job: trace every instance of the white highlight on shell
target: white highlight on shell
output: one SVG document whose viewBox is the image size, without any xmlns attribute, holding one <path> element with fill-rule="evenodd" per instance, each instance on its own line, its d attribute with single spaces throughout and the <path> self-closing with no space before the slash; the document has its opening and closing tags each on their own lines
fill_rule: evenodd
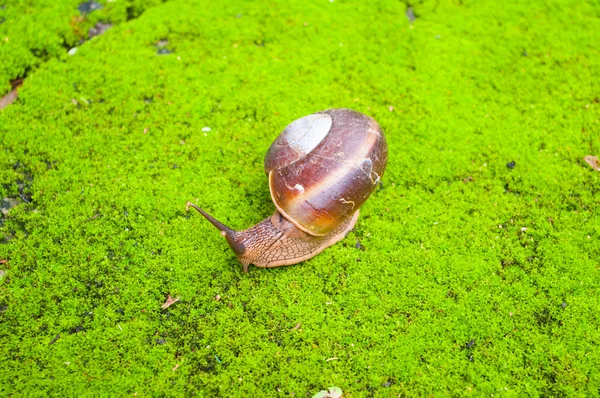
<svg viewBox="0 0 600 398">
<path fill-rule="evenodd" d="M 331 127 L 332 123 L 332 119 L 330 115 L 326 114 L 317 113 L 297 119 L 285 128 L 281 135 L 285 140 L 289 146 L 299 153 L 305 154 L 311 151 L 325 138 Z"/>
</svg>

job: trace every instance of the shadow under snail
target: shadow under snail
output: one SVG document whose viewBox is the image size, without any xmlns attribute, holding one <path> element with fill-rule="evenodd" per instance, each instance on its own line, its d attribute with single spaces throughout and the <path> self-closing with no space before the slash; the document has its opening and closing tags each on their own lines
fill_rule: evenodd
<svg viewBox="0 0 600 398">
<path fill-rule="evenodd" d="M 254 226 L 242 231 L 236 231 L 224 225 L 195 204 L 187 201 L 186 208 L 193 207 L 219 230 L 235 253 L 246 273 L 250 264 L 263 268 L 291 265 L 310 259 L 345 237 L 355 226 L 360 208 L 381 181 L 387 162 L 387 144 L 381 128 L 373 118 L 349 109 L 331 109 L 303 117 L 288 125 L 269 148 L 264 161 L 264 170 L 268 176 L 271 198 L 276 208 L 273 215 Z"/>
</svg>

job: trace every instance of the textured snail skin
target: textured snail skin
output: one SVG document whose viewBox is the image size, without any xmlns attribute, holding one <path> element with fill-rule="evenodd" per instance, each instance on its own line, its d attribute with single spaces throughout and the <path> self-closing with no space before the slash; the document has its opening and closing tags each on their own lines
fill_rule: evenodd
<svg viewBox="0 0 600 398">
<path fill-rule="evenodd" d="M 222 224 L 196 205 L 187 201 L 186 208 L 193 207 L 219 229 L 243 266 L 244 272 L 248 272 L 249 264 L 262 268 L 269 268 L 296 264 L 309 259 L 320 253 L 328 247 L 343 239 L 354 227 L 360 214 L 358 210 L 353 215 L 325 236 L 319 237 L 312 236 L 298 229 L 276 210 L 273 215 L 254 226 L 242 231 L 236 231 Z"/>
<path fill-rule="evenodd" d="M 381 128 L 372 118 L 348 109 L 332 109 L 307 116 L 293 122 L 285 129 L 270 147 L 265 158 L 265 171 L 268 175 L 271 196 L 276 208 L 272 216 L 254 226 L 242 231 L 233 230 L 220 222 L 194 204 L 187 202 L 186 208 L 193 207 L 222 233 L 247 273 L 250 264 L 263 268 L 291 265 L 310 259 L 345 237 L 357 222 L 360 207 L 373 191 L 383 176 L 387 161 L 387 144 Z"/>
</svg>

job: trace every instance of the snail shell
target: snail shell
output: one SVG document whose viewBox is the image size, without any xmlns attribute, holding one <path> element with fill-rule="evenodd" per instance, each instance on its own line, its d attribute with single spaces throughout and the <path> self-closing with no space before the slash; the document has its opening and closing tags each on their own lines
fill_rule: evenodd
<svg viewBox="0 0 600 398">
<path fill-rule="evenodd" d="M 195 205 L 187 202 L 218 228 L 225 237 L 246 271 L 249 263 L 261 267 L 271 267 L 294 264 L 309 259 L 343 238 L 354 226 L 358 217 L 360 207 L 367 199 L 383 177 L 387 161 L 387 144 L 380 126 L 370 117 L 350 109 L 332 109 L 306 116 L 288 125 L 272 144 L 265 157 L 264 168 L 269 180 L 270 194 L 276 209 L 273 215 L 255 226 L 243 231 L 235 231 L 224 225 Z"/>
</svg>

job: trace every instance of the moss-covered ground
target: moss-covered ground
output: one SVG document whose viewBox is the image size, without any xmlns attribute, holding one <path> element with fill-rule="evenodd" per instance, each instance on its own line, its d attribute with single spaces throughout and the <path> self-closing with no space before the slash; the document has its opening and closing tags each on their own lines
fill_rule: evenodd
<svg viewBox="0 0 600 398">
<path fill-rule="evenodd" d="M 333 384 L 350 396 L 598 396 L 600 392 L 600 174 L 582 160 L 585 155 L 600 155 L 600 3 L 558 0 L 509 2 L 428 0 L 409 4 L 398 1 L 235 1 L 227 2 L 106 0 L 99 9 L 81 13 L 78 1 L 7 1 L 0 8 L 0 96 L 9 92 L 13 80 L 25 77 L 16 101 L 0 111 L 0 320 L 0 396 L 93 395 L 310 396 Z M 246 275 L 218 232 L 197 214 L 184 212 L 187 199 L 197 203 L 234 228 L 247 228 L 273 212 L 261 161 L 273 138 L 293 119 L 331 107 L 349 107 L 373 116 L 387 133 L 390 160 L 382 185 L 363 207 L 356 229 L 343 241 L 304 264 L 267 270 L 252 267 Z M 101 21 L 114 26 L 88 41 L 88 29 Z M 166 309 L 160 309 L 168 295 L 181 299 Z"/>
</svg>

